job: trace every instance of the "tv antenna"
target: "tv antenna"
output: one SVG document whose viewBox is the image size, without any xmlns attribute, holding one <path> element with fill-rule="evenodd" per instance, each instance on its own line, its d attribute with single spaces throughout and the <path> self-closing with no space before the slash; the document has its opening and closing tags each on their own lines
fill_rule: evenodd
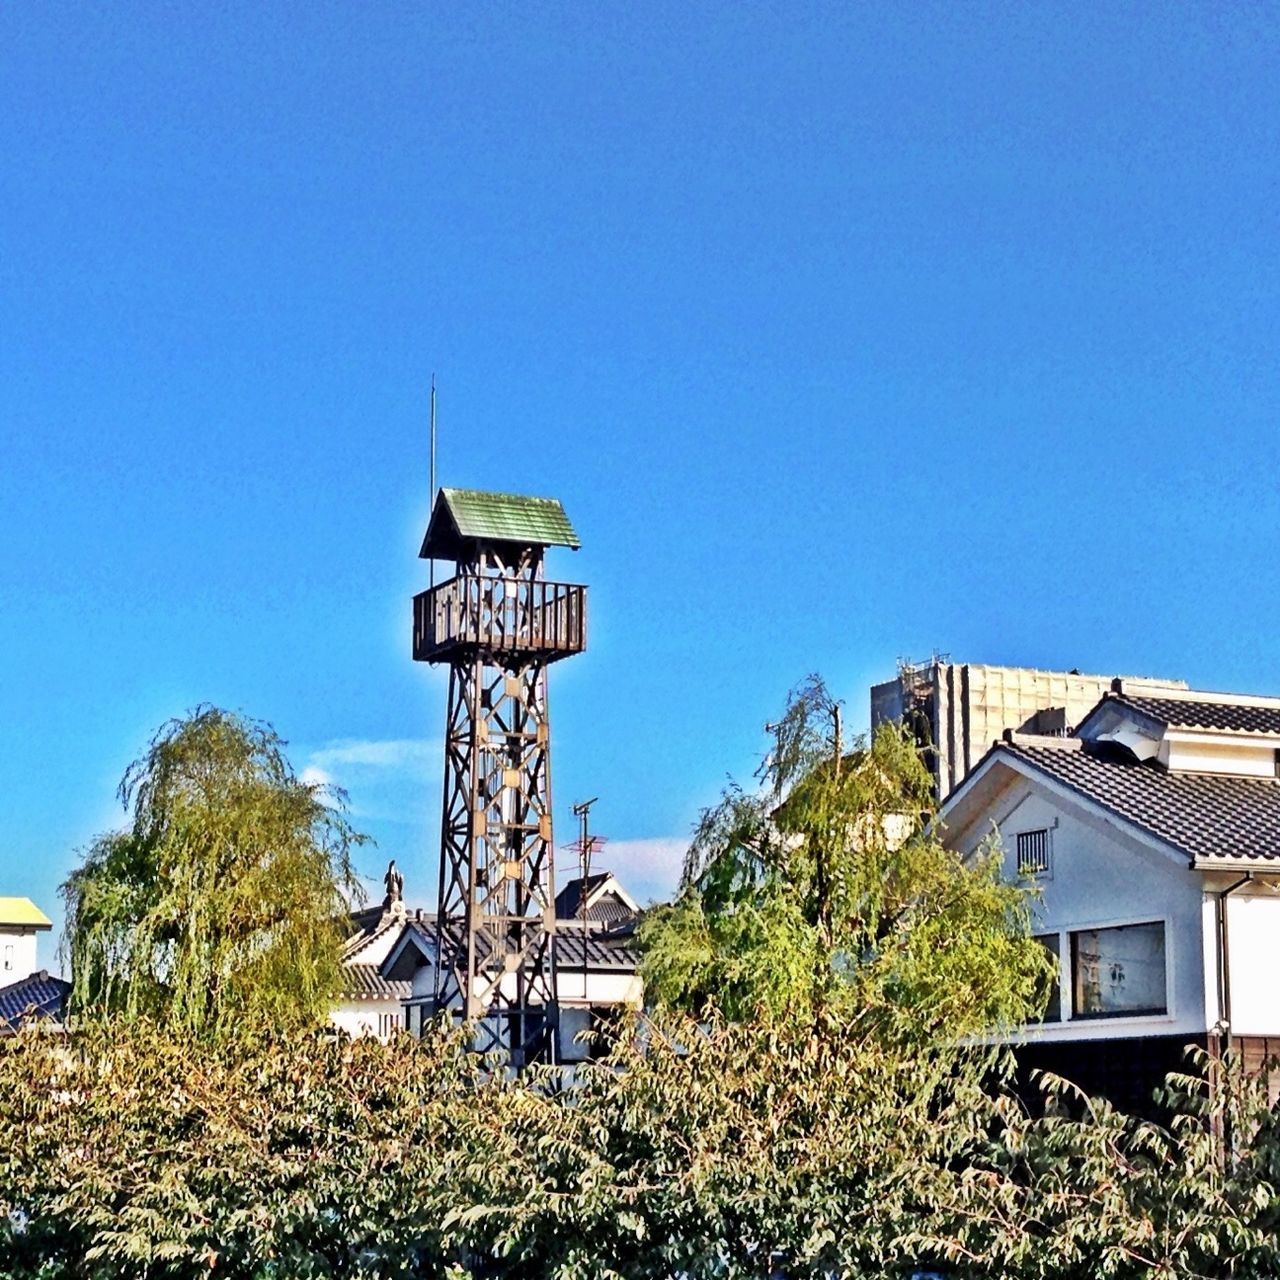
<svg viewBox="0 0 1280 1280">
<path fill-rule="evenodd" d="M 434 511 L 436 495 L 436 446 L 437 438 L 436 415 L 436 384 L 434 371 L 432 372 L 430 388 L 429 439 L 429 479 L 430 511 Z M 429 563 L 429 572 L 430 586 L 434 589 L 434 558 Z"/>
</svg>

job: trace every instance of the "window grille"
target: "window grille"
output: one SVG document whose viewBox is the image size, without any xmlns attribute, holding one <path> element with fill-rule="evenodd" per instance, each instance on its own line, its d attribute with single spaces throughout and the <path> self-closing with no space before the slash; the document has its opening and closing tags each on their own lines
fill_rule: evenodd
<svg viewBox="0 0 1280 1280">
<path fill-rule="evenodd" d="M 1049 832 L 1046 828 L 1032 831 L 1020 833 L 1016 836 L 1017 869 L 1020 874 L 1033 875 L 1047 875 L 1050 870 Z"/>
</svg>

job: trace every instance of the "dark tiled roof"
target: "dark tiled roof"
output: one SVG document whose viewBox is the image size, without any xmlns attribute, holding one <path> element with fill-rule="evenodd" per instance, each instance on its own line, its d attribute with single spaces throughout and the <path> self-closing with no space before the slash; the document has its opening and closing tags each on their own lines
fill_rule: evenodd
<svg viewBox="0 0 1280 1280">
<path fill-rule="evenodd" d="M 605 937 L 597 933 L 588 934 L 584 939 L 583 933 L 576 933 L 569 928 L 562 928 L 557 932 L 557 965 L 578 970 L 583 967 L 584 947 L 587 967 L 594 969 L 611 969 L 632 972 L 638 967 L 640 958 L 638 950 L 623 939 Z"/>
<path fill-rule="evenodd" d="M 1110 695 L 1108 700 L 1130 707 L 1149 716 L 1172 729 L 1193 729 L 1246 734 L 1280 735 L 1280 706 L 1262 706 L 1243 703 L 1225 703 L 1167 698 L 1134 696 L 1126 694 Z"/>
<path fill-rule="evenodd" d="M 375 931 L 382 920 L 385 913 L 380 905 L 353 910 L 347 916 L 348 926 L 351 931 L 351 940 L 370 934 Z"/>
<path fill-rule="evenodd" d="M 349 998 L 364 999 L 370 998 L 407 999 L 412 995 L 412 984 L 408 981 L 389 980 L 381 975 L 377 966 L 364 964 L 349 964 L 343 966 L 343 995 Z"/>
<path fill-rule="evenodd" d="M 603 896 L 587 908 L 589 921 L 602 924 L 608 927 L 622 924 L 633 919 L 636 913 L 628 905 L 615 895 L 611 893 Z"/>
<path fill-rule="evenodd" d="M 562 920 L 581 921 L 583 897 L 588 898 L 587 917 L 589 922 L 609 927 L 623 923 L 635 915 L 633 909 L 617 894 L 610 890 L 592 899 L 593 895 L 612 878 L 612 873 L 607 871 L 590 876 L 585 882 L 581 877 L 570 880 L 556 896 L 556 917 Z"/>
<path fill-rule="evenodd" d="M 42 970 L 14 983 L 0 988 L 0 1021 L 14 1027 L 26 1016 L 62 1018 L 72 985 L 63 979 L 50 976 L 46 971 Z"/>
<path fill-rule="evenodd" d="M 1016 736 L 996 747 L 1025 761 L 1119 817 L 1196 859 L 1280 861 L 1280 783 L 1269 779 L 1171 772 L 1152 762 L 1139 763 L 1121 748 L 1073 739 L 1029 739 Z"/>
<path fill-rule="evenodd" d="M 403 918 L 384 914 L 380 907 L 373 911 L 353 912 L 350 918 L 351 924 L 359 929 L 344 941 L 342 952 L 344 960 L 349 959 L 357 954 L 366 946 L 393 929 L 398 929 L 404 922 Z"/>
<path fill-rule="evenodd" d="M 584 963 L 584 952 L 587 966 L 593 969 L 609 969 L 631 972 L 638 967 L 640 958 L 638 950 L 630 943 L 631 933 L 626 931 L 603 933 L 594 931 L 585 936 L 580 929 L 576 930 L 568 923 L 557 928 L 556 951 L 557 964 L 568 968 L 581 969 Z M 435 921 L 411 921 L 408 928 L 429 948 L 434 949 L 437 935 Z M 481 933 L 481 948 L 485 947 L 487 936 Z M 460 933 L 450 933 L 455 943 L 459 940 Z"/>
<path fill-rule="evenodd" d="M 562 919 L 577 918 L 580 913 L 584 893 L 588 897 L 609 878 L 610 872 L 601 872 L 584 879 L 579 877 L 569 880 L 556 896 L 556 916 Z"/>
</svg>

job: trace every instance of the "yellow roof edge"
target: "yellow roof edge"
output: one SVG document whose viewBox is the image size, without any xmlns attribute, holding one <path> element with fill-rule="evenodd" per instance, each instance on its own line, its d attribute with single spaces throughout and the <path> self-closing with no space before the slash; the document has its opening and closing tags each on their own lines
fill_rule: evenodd
<svg viewBox="0 0 1280 1280">
<path fill-rule="evenodd" d="M 52 921 L 27 897 L 0 897 L 0 928 L 7 926 L 17 926 L 40 929 L 52 929 Z"/>
</svg>

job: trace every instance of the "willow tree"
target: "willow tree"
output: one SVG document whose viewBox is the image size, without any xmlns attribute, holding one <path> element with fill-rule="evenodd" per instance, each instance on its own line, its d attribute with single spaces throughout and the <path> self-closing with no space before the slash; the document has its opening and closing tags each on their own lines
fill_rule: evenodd
<svg viewBox="0 0 1280 1280">
<path fill-rule="evenodd" d="M 67 940 L 73 976 L 73 1008 L 151 1017 L 185 1033 L 221 1039 L 266 1021 L 277 1026 L 297 1027 L 324 1018 L 340 979 L 340 949 L 348 894 L 359 893 L 351 862 L 352 848 L 365 840 L 346 822 L 342 793 L 298 779 L 284 754 L 284 743 L 270 726 L 215 708 L 204 707 L 161 726 L 144 755 L 125 772 L 118 793 L 130 819 L 126 829 L 99 836 L 61 889 L 67 906 Z"/>
<path fill-rule="evenodd" d="M 845 1035 L 864 1032 L 903 1043 L 960 1039 L 1036 1017 L 1047 998 L 1051 964 L 1029 933 L 1031 897 L 1026 887 L 1002 880 L 998 846 L 993 843 L 967 864 L 938 840 L 930 779 L 916 746 L 900 728 L 888 724 L 846 753 L 839 742 L 835 703 L 819 678 L 813 677 L 791 696 L 751 790 L 732 783 L 717 805 L 703 813 L 688 854 L 676 902 L 650 913 L 640 930 L 646 991 L 655 1004 L 702 1014 L 713 1007 L 729 1017 Z"/>
</svg>

